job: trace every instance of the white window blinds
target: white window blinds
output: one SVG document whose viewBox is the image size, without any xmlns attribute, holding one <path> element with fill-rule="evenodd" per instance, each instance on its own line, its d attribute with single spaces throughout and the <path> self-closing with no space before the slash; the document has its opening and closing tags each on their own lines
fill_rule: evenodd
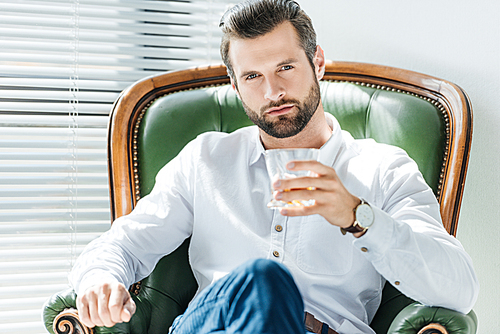
<svg viewBox="0 0 500 334">
<path fill-rule="evenodd" d="M 0 1 L 0 333 L 45 333 L 41 318 L 42 303 L 52 294 L 68 287 L 67 275 L 74 261 L 86 244 L 110 227 L 106 156 L 107 116 L 120 91 L 141 78 L 164 71 L 220 62 L 218 47 L 220 40 L 218 22 L 229 0 L 159 1 L 105 0 Z"/>
</svg>

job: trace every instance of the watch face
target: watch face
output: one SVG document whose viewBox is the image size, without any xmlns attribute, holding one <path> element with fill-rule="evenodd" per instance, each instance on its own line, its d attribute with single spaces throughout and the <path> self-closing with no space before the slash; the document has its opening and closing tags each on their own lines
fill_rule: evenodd
<svg viewBox="0 0 500 334">
<path fill-rule="evenodd" d="M 368 204 L 362 204 L 357 207 L 356 212 L 356 219 L 361 227 L 366 228 L 370 227 L 372 225 L 374 218 L 373 210 L 371 208 Z"/>
</svg>

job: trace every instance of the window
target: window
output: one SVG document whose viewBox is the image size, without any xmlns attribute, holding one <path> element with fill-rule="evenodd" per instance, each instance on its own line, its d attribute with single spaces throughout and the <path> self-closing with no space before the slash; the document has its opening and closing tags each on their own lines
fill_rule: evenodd
<svg viewBox="0 0 500 334">
<path fill-rule="evenodd" d="M 47 1 L 27 0 L 23 1 L 4 1 L 0 3 L 0 121 L 0 333 L 46 333 L 41 320 L 42 305 L 52 294 L 68 287 L 67 276 L 74 262 L 86 244 L 110 227 L 106 157 L 107 115 L 119 93 L 133 82 L 146 76 L 175 69 L 220 62 L 218 47 L 220 41 L 219 20 L 229 0 L 156 1 L 152 0 L 51 0 Z"/>
</svg>

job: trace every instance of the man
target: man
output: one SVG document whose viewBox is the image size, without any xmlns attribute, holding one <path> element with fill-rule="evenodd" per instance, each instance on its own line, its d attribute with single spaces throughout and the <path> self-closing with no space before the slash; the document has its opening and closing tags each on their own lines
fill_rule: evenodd
<svg viewBox="0 0 500 334">
<path fill-rule="evenodd" d="M 437 305 L 468 313 L 477 298 L 478 284 L 470 259 L 458 241 L 447 234 L 440 221 L 438 203 L 412 160 L 399 149 L 366 140 L 359 141 L 342 131 L 334 118 L 325 114 L 320 97 L 318 80 L 323 76 L 325 65 L 323 50 L 316 44 L 316 36 L 310 20 L 295 1 L 288 0 L 258 0 L 239 4 L 225 14 L 220 24 L 224 33 L 221 50 L 233 87 L 241 100 L 249 117 L 258 126 L 241 129 L 230 134 L 210 133 L 202 135 L 185 147 L 182 152 L 158 173 L 155 187 L 149 196 L 142 199 L 132 213 L 115 221 L 111 230 L 89 245 L 76 264 L 70 279 L 78 295 L 77 304 L 81 319 L 88 326 L 111 326 L 118 322 L 129 321 L 136 308 L 125 287 L 149 274 L 159 259 L 172 251 L 191 235 L 190 262 L 200 289 L 184 314 L 175 320 L 171 333 L 305 333 L 303 320 L 304 310 L 339 333 L 374 333 L 368 326 L 379 305 L 384 284 L 388 280 L 407 295 L 428 305 Z M 313 206 L 286 208 L 276 211 L 267 209 L 269 177 L 266 172 L 263 152 L 267 149 L 304 147 L 321 149 L 320 162 L 294 161 L 287 166 L 292 170 L 310 170 L 318 176 L 276 181 L 273 185 L 275 200 L 315 199 Z"/>
</svg>

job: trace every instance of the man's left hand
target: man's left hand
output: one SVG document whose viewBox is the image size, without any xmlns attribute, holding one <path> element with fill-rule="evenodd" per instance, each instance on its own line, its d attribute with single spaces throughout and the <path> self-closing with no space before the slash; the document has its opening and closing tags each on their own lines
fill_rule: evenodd
<svg viewBox="0 0 500 334">
<path fill-rule="evenodd" d="M 341 227 L 346 228 L 352 225 L 354 221 L 354 210 L 360 202 L 360 199 L 350 193 L 346 189 L 333 168 L 322 164 L 316 161 L 292 161 L 287 164 L 288 170 L 310 170 L 318 176 L 303 177 L 288 179 L 280 179 L 273 183 L 274 195 L 275 199 L 287 202 L 291 202 L 295 200 L 307 200 L 314 199 L 316 204 L 309 206 L 298 206 L 282 208 L 281 214 L 287 216 L 302 216 L 318 214 L 324 217 L 330 224 Z"/>
</svg>

